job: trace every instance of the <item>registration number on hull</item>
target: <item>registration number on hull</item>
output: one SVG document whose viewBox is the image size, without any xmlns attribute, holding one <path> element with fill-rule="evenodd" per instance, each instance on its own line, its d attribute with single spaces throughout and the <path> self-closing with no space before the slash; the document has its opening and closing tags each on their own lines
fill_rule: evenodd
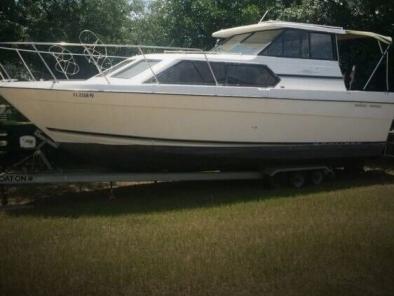
<svg viewBox="0 0 394 296">
<path fill-rule="evenodd" d="M 74 92 L 73 95 L 74 97 L 87 98 L 94 98 L 94 96 L 95 96 L 93 92 Z"/>
</svg>

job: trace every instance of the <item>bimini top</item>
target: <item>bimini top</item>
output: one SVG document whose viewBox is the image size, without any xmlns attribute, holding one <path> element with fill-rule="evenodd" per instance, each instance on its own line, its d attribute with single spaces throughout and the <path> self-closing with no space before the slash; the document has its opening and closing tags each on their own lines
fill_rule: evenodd
<svg viewBox="0 0 394 296">
<path fill-rule="evenodd" d="M 215 38 L 228 38 L 236 35 L 255 32 L 268 30 L 289 28 L 296 29 L 312 31 L 332 33 L 338 35 L 338 39 L 350 39 L 370 37 L 387 44 L 392 44 L 392 38 L 371 32 L 358 31 L 350 30 L 346 30 L 341 27 L 329 26 L 312 24 L 304 23 L 286 22 L 282 21 L 275 21 L 271 20 L 256 24 L 225 29 L 216 32 L 211 35 Z"/>
</svg>

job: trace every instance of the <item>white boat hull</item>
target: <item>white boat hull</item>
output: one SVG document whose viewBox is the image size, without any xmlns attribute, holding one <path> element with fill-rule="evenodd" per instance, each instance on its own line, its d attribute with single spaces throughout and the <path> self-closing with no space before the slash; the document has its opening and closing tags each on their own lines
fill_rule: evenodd
<svg viewBox="0 0 394 296">
<path fill-rule="evenodd" d="M 263 97 L 242 97 L 239 90 L 231 95 L 218 92 L 214 95 L 169 94 L 113 91 L 85 91 L 5 87 L 1 89 L 1 94 L 14 106 L 51 138 L 65 148 L 87 156 L 93 153 L 93 158 L 102 157 L 108 163 L 130 167 L 130 163 L 143 162 L 139 166 L 155 167 L 156 160 L 163 170 L 170 168 L 172 163 L 180 166 L 189 159 L 195 159 L 196 164 L 215 163 L 211 165 L 202 165 L 201 169 L 219 168 L 222 157 L 229 166 L 241 165 L 252 165 L 261 166 L 270 161 L 298 161 L 305 160 L 318 161 L 366 158 L 379 156 L 383 151 L 394 113 L 394 106 L 389 99 L 377 97 L 370 99 L 360 92 L 360 101 L 348 92 L 342 92 L 342 98 L 326 99 L 324 92 L 313 92 L 295 93 L 293 97 L 287 97 L 293 93 L 286 91 L 281 92 L 277 90 Z M 123 157 L 118 159 L 117 152 Z"/>
</svg>

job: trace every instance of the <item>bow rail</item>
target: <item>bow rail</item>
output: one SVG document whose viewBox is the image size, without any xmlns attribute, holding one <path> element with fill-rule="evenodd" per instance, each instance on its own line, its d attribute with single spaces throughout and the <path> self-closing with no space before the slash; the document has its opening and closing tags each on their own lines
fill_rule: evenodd
<svg viewBox="0 0 394 296">
<path fill-rule="evenodd" d="M 67 80 L 78 76 L 81 71 L 81 67 L 93 65 L 96 72 L 93 74 L 99 74 L 105 78 L 108 84 L 110 83 L 106 75 L 106 70 L 111 68 L 115 65 L 136 55 L 141 55 L 145 61 L 149 64 L 149 68 L 153 75 L 157 83 L 159 83 L 158 79 L 146 57 L 147 53 L 166 53 L 203 54 L 210 68 L 210 64 L 206 54 L 203 50 L 194 48 L 143 45 L 123 44 L 104 44 L 93 31 L 85 30 L 79 35 L 80 43 L 55 42 L 0 42 L 0 81 L 28 80 L 32 81 L 43 80 L 41 76 L 49 76 L 56 84 L 59 80 L 57 72 L 61 74 L 61 79 L 65 78 Z M 5 56 L 7 59 L 7 63 L 1 63 Z M 42 69 L 46 69 L 46 75 L 43 73 Z M 24 75 L 20 74 L 24 71 Z M 15 76 L 19 76 L 18 80 Z"/>
</svg>

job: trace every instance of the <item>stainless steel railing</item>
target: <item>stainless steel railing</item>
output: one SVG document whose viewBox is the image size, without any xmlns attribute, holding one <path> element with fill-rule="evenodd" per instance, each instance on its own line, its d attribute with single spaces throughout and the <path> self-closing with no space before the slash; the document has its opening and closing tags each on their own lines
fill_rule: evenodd
<svg viewBox="0 0 394 296">
<path fill-rule="evenodd" d="M 35 55 L 44 67 L 52 79 L 54 83 L 58 83 L 58 78 L 55 73 L 56 71 L 62 74 L 65 79 L 69 80 L 81 70 L 76 58 L 84 57 L 86 61 L 94 66 L 99 74 L 110 84 L 106 70 L 114 65 L 112 61 L 116 61 L 116 64 L 131 57 L 137 53 L 141 55 L 148 64 L 156 83 L 160 82 L 150 63 L 146 55 L 148 51 L 157 53 L 176 52 L 187 54 L 203 54 L 216 84 L 217 81 L 206 53 L 200 49 L 192 48 L 173 47 L 120 44 L 105 44 L 92 32 L 88 30 L 83 30 L 80 35 L 80 43 L 73 43 L 59 42 L 55 43 L 49 42 L 0 42 L 0 58 L 2 52 L 14 53 L 28 75 L 29 80 L 36 81 L 39 79 L 34 73 L 32 66 L 27 59 L 27 54 Z M 0 62 L 0 79 L 3 81 L 10 81 L 14 80 L 7 69 L 6 65 Z M 116 54 L 116 51 L 130 51 L 130 54 Z M 87 40 L 91 42 L 84 42 Z"/>
</svg>

